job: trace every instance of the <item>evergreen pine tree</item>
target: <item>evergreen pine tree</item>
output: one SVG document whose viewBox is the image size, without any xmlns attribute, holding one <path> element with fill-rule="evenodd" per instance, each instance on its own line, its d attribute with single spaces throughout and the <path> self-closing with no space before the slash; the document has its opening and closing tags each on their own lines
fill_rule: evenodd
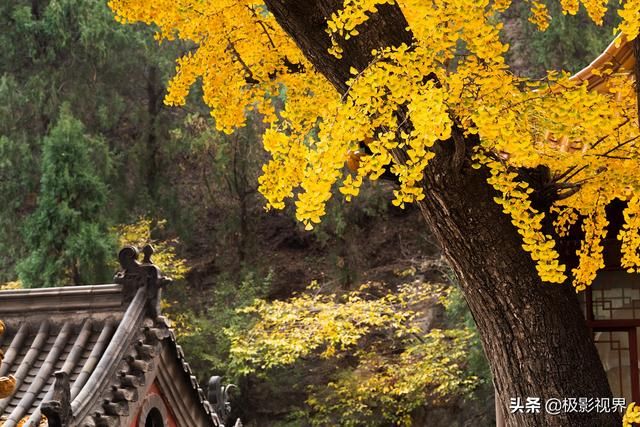
<svg viewBox="0 0 640 427">
<path fill-rule="evenodd" d="M 18 274 L 25 287 L 45 287 L 98 282 L 108 278 L 108 260 L 113 258 L 114 244 L 109 234 L 105 213 L 107 197 L 107 187 L 104 182 L 104 176 L 109 166 L 109 153 L 102 141 L 85 136 L 83 124 L 73 117 L 67 106 L 63 106 L 57 123 L 43 140 L 42 175 L 37 207 L 25 222 L 24 235 L 28 256 L 17 265 Z"/>
</svg>

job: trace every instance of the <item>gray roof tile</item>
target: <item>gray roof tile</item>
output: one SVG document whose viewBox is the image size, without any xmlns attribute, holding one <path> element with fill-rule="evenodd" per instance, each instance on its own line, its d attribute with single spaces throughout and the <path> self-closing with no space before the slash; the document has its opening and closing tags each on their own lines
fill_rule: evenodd
<svg viewBox="0 0 640 427">
<path fill-rule="evenodd" d="M 60 398 L 59 394 L 66 388 L 69 400 L 67 405 L 71 412 L 70 426 L 129 426 L 151 382 L 165 379 L 163 393 L 170 395 L 167 400 L 186 407 L 173 410 L 177 414 L 186 414 L 178 423 L 183 427 L 205 427 L 222 425 L 194 376 L 164 317 L 160 316 L 158 305 L 160 289 L 166 280 L 146 256 L 143 263 L 136 262 L 137 250 L 126 247 L 119 257 L 124 270 L 115 277 L 118 284 L 0 291 L 0 317 L 7 327 L 0 343 L 5 355 L 0 366 L 0 377 L 11 373 L 17 378 L 16 389 L 12 395 L 0 401 L 0 427 L 16 427 L 21 420 L 28 420 L 24 426 L 37 426 L 42 418 L 43 404 Z M 178 378 L 171 378 L 172 385 L 165 381 L 170 372 Z M 68 377 L 68 387 L 63 379 Z"/>
</svg>

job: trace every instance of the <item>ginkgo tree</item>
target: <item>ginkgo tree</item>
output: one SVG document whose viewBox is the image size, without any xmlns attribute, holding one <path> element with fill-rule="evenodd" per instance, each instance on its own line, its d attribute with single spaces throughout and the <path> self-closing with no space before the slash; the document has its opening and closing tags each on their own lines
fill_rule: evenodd
<svg viewBox="0 0 640 427">
<path fill-rule="evenodd" d="M 622 249 L 622 266 L 633 272 L 640 268 L 640 178 L 637 174 L 640 135 L 634 80 L 612 64 L 601 71 L 607 90 L 589 91 L 587 82 L 551 70 L 544 79 L 531 81 L 512 74 L 503 57 L 510 47 L 500 39 L 500 17 L 511 5 L 511 0 L 268 0 L 264 1 L 228 0 L 205 2 L 194 0 L 110 0 L 110 5 L 122 23 L 140 21 L 158 26 L 157 40 L 185 39 L 194 42 L 194 48 L 177 61 L 176 75 L 170 82 L 165 103 L 182 106 L 191 86 L 201 78 L 204 96 L 219 129 L 229 132 L 244 125 L 247 110 L 259 111 L 269 126 L 262 140 L 272 159 L 264 166 L 260 184 L 269 208 L 281 208 L 293 198 L 298 219 L 309 228 L 320 222 L 335 185 L 348 200 L 357 196 L 364 179 L 376 180 L 387 170 L 398 178 L 393 204 L 417 203 L 457 275 L 466 300 L 476 320 L 492 370 L 497 393 L 508 425 L 537 426 L 618 426 L 620 415 L 607 413 L 512 414 L 506 409 L 510 398 L 610 397 L 611 393 L 574 293 L 585 289 L 604 265 L 602 243 L 608 224 L 605 208 L 614 198 L 625 203 L 624 224 L 618 234 Z M 640 27 L 640 0 L 624 0 L 619 8 L 618 43 L 634 43 Z M 568 269 L 558 252 L 556 240 L 577 228 L 582 230 L 583 240 L 577 252 L 578 264 Z M 607 10 L 607 0 L 559 0 L 565 13 L 575 15 L 581 6 L 598 25 Z M 543 31 L 550 23 L 546 4 L 538 0 L 525 0 L 531 10 L 530 21 Z M 286 90 L 285 109 L 278 111 L 273 96 Z M 344 167 L 345 159 L 357 157 L 355 173 Z"/>
<path fill-rule="evenodd" d="M 451 405 L 456 398 L 466 398 L 482 381 L 469 370 L 470 348 L 474 341 L 473 331 L 465 327 L 455 327 L 443 330 L 434 327 L 417 311 L 418 307 L 451 306 L 453 288 L 417 280 L 398 287 L 394 293 L 383 283 L 365 283 L 356 290 L 343 295 L 328 292 L 315 281 L 304 292 L 285 301 L 267 301 L 258 299 L 238 312 L 253 320 L 248 328 L 234 326 L 225 331 L 231 342 L 229 362 L 234 371 L 244 374 L 268 375 L 274 367 L 292 368 L 296 363 L 305 365 L 302 381 L 308 380 L 306 390 L 308 394 L 303 422 L 315 426 L 339 425 L 344 427 L 365 426 L 413 426 L 415 413 L 426 406 Z M 323 380 L 316 385 L 310 374 L 318 366 Z"/>
</svg>

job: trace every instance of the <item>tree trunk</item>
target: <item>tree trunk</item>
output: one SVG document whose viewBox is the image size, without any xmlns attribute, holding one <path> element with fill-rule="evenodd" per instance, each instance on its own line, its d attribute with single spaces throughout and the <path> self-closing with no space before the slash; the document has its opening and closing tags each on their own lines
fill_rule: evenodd
<svg viewBox="0 0 640 427">
<path fill-rule="evenodd" d="M 568 426 L 619 427 L 620 414 L 576 413 L 547 414 L 544 410 L 544 400 L 552 398 L 609 398 L 611 392 L 597 352 L 587 329 L 573 289 L 567 285 L 542 284 L 529 255 L 522 248 L 521 238 L 500 206 L 493 201 L 495 193 L 486 182 L 487 170 L 473 170 L 464 157 L 473 141 L 464 141 L 460 135 L 457 143 L 446 141 L 436 145 L 436 156 L 425 173 L 424 185 L 426 197 L 419 205 L 422 213 L 458 277 L 461 288 L 481 334 L 485 353 L 490 363 L 500 403 L 508 426 Z M 338 60 L 327 53 L 330 41 L 325 31 L 327 17 L 342 6 L 343 0 L 267 0 L 266 4 L 279 23 L 294 39 L 309 60 L 341 93 L 345 92 L 350 66 L 362 71 L 369 62 L 371 49 L 411 42 L 411 34 L 405 30 L 408 24 L 396 5 L 378 6 L 379 12 L 359 29 L 360 35 L 343 44 L 343 59 Z M 543 403 L 540 414 L 511 414 L 509 408 L 510 398 L 520 398 L 525 402 L 527 397 L 539 397 Z M 403 153 L 395 153 L 396 161 L 402 161 Z"/>
</svg>

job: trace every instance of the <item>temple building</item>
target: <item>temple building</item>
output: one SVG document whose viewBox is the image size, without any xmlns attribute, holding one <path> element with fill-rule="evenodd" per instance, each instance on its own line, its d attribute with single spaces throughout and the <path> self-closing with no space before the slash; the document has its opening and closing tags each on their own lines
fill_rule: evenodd
<svg viewBox="0 0 640 427">
<path fill-rule="evenodd" d="M 593 284 L 584 292 L 579 295 L 587 324 L 590 329 L 612 389 L 613 396 L 625 398 L 627 403 L 634 401 L 640 403 L 640 360 L 638 356 L 640 349 L 640 342 L 638 336 L 640 325 L 640 274 L 628 274 L 620 264 L 621 257 L 620 244 L 616 236 L 623 221 L 621 204 L 612 203 L 606 211 L 610 224 L 608 234 L 603 241 L 605 268 L 599 272 Z M 605 51 L 588 66 L 572 77 L 587 82 L 589 89 L 604 92 L 608 91 L 607 81 L 602 71 L 610 68 L 614 74 L 626 74 L 632 79 L 638 80 L 639 68 L 636 63 L 634 49 L 638 49 L 639 41 L 629 42 L 618 38 L 609 45 Z M 566 241 L 564 246 L 574 253 L 578 246 L 578 242 Z"/>
<path fill-rule="evenodd" d="M 161 289 L 170 282 L 151 261 L 152 247 L 146 246 L 142 262 L 137 261 L 139 251 L 130 247 L 123 249 L 118 257 L 123 270 L 115 276 L 114 284 L 0 291 L 0 317 L 4 322 L 4 332 L 0 338 L 0 348 L 5 351 L 0 368 L 0 377 L 14 381 L 13 390 L 7 397 L 0 399 L 0 427 L 219 427 L 224 425 L 230 409 L 219 377 L 212 377 L 207 395 L 198 383 L 166 319 L 160 312 Z"/>
<path fill-rule="evenodd" d="M 595 280 L 585 291 L 578 294 L 587 325 L 590 330 L 610 384 L 613 396 L 625 398 L 626 403 L 640 401 L 640 274 L 628 274 L 621 265 L 621 243 L 617 239 L 617 234 L 623 221 L 622 210 L 625 206 L 621 203 L 612 202 L 607 208 L 607 216 L 609 227 L 607 235 L 602 242 L 605 268 L 598 272 Z M 604 93 L 610 91 L 606 75 L 625 75 L 638 82 L 640 75 L 640 68 L 635 59 L 637 55 L 635 51 L 640 45 L 639 41 L 627 42 L 619 36 L 589 65 L 574 75 L 572 79 L 587 82 L 587 89 Z M 563 261 L 570 265 L 577 265 L 576 252 L 580 246 L 580 237 L 570 236 L 561 241 L 559 247 Z M 564 139 L 548 141 L 563 151 L 583 151 L 589 148 L 581 143 Z M 504 427 L 504 421 L 499 402 L 496 402 L 496 427 Z M 606 69 L 611 72 L 603 73 Z"/>
</svg>

